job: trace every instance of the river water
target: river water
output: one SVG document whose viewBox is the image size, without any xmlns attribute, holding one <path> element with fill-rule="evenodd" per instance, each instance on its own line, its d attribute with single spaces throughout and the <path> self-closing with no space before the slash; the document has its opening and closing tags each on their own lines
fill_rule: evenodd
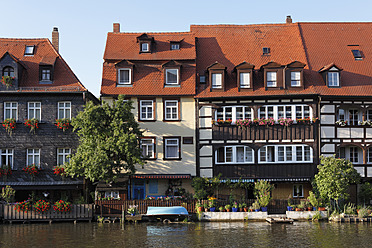
<svg viewBox="0 0 372 248">
<path fill-rule="evenodd" d="M 177 224 L 149 223 L 128 224 L 122 225 L 118 223 L 110 224 L 86 223 L 20 224 L 0 224 L 0 247 L 122 247 L 211 247 L 215 248 L 220 247 L 328 247 L 372 247 L 372 225 L 363 223 L 354 224 L 297 222 L 293 224 L 276 224 L 272 225 L 262 222 L 220 222 L 216 223 L 181 223 Z"/>
</svg>

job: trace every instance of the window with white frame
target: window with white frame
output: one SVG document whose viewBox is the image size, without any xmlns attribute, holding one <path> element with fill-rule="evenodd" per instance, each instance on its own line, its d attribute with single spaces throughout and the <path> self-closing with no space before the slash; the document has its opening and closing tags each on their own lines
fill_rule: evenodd
<svg viewBox="0 0 372 248">
<path fill-rule="evenodd" d="M 27 149 L 27 165 L 33 165 L 33 164 L 39 167 L 40 167 L 40 149 Z"/>
<path fill-rule="evenodd" d="M 239 72 L 240 80 L 240 88 L 250 88 L 250 73 L 248 72 L 241 72 L 240 74 Z"/>
<path fill-rule="evenodd" d="M 370 147 L 369 149 L 368 147 L 367 156 L 367 163 L 372 163 L 372 147 Z"/>
<path fill-rule="evenodd" d="M 292 71 L 291 74 L 291 87 L 297 87 L 301 86 L 301 72 L 299 71 Z"/>
<path fill-rule="evenodd" d="M 258 115 L 260 119 L 265 118 L 265 119 L 272 118 L 276 120 L 283 118 L 288 118 L 293 120 L 296 121 L 296 119 L 301 119 L 305 118 L 312 117 L 312 110 L 310 106 L 308 105 L 265 105 L 261 107 L 260 107 L 258 111 Z"/>
<path fill-rule="evenodd" d="M 171 50 L 179 50 L 180 48 L 180 43 L 176 42 L 171 42 Z"/>
<path fill-rule="evenodd" d="M 328 72 L 328 86 L 333 87 L 338 87 L 340 85 L 339 82 L 339 72 Z"/>
<path fill-rule="evenodd" d="M 212 88 L 217 89 L 222 88 L 222 75 L 224 74 L 220 73 L 212 73 Z"/>
<path fill-rule="evenodd" d="M 180 139 L 178 138 L 164 138 L 165 153 L 164 156 L 165 159 L 179 159 L 180 157 Z"/>
<path fill-rule="evenodd" d="M 153 107 L 154 101 L 152 100 L 140 100 L 140 119 L 143 120 L 154 120 L 154 105 Z"/>
<path fill-rule="evenodd" d="M 141 138 L 141 142 L 142 156 L 145 158 L 155 158 L 155 139 L 151 138 Z"/>
<path fill-rule="evenodd" d="M 109 198 L 120 199 L 119 192 L 117 191 L 106 191 L 105 194 L 105 198 Z"/>
<path fill-rule="evenodd" d="M 363 162 L 363 153 L 362 149 L 356 146 L 347 146 L 345 147 L 340 147 L 338 153 L 338 157 L 341 158 L 346 159 L 353 163 L 354 164 L 362 164 Z M 369 155 L 369 151 L 367 155 L 368 157 Z"/>
<path fill-rule="evenodd" d="M 368 109 L 366 115 L 367 113 L 367 120 L 371 120 L 372 122 L 372 109 Z"/>
<path fill-rule="evenodd" d="M 123 69 L 119 69 L 118 72 L 118 84 L 131 84 L 131 69 L 127 68 Z"/>
<path fill-rule="evenodd" d="M 259 148 L 259 163 L 266 163 L 275 162 L 288 163 L 309 162 L 313 162 L 313 151 L 311 147 L 306 145 L 270 145 Z"/>
<path fill-rule="evenodd" d="M 267 87 L 277 87 L 277 72 L 267 72 L 266 75 Z"/>
<path fill-rule="evenodd" d="M 166 74 L 166 84 L 169 85 L 178 85 L 179 83 L 179 70 L 177 69 L 167 69 L 165 70 Z"/>
<path fill-rule="evenodd" d="M 64 118 L 69 119 L 71 119 L 71 102 L 58 102 L 58 119 Z"/>
<path fill-rule="evenodd" d="M 0 153 L 1 157 L 0 164 L 1 167 L 7 166 L 13 169 L 13 165 L 14 151 L 13 149 L 0 149 Z"/>
<path fill-rule="evenodd" d="M 293 197 L 296 198 L 303 197 L 304 195 L 303 189 L 303 185 L 301 184 L 294 184 L 293 187 Z"/>
<path fill-rule="evenodd" d="M 352 109 L 344 108 L 342 109 L 338 109 L 337 114 L 337 119 L 343 121 L 347 121 L 347 124 L 352 125 L 359 125 L 359 121 L 363 120 L 362 119 L 362 112 L 357 109 Z M 369 117 L 367 111 L 367 118 Z M 372 115 L 372 112 L 371 113 Z"/>
<path fill-rule="evenodd" d="M 178 101 L 176 100 L 166 100 L 164 101 L 165 107 L 165 120 L 179 120 L 178 111 Z"/>
<path fill-rule="evenodd" d="M 216 150 L 215 155 L 216 164 L 234 164 L 249 163 L 253 163 L 254 161 L 254 154 L 253 149 L 247 146 L 223 146 L 225 147 L 220 147 Z"/>
<path fill-rule="evenodd" d="M 149 50 L 149 43 L 141 43 L 141 51 L 144 52 L 148 52 Z"/>
<path fill-rule="evenodd" d="M 18 119 L 18 103 L 16 102 L 4 102 L 4 119 L 13 118 L 16 120 Z"/>
<path fill-rule="evenodd" d="M 71 155 L 71 149 L 69 148 L 58 148 L 57 151 L 57 163 L 58 165 L 62 165 L 70 160 L 69 155 Z"/>
<path fill-rule="evenodd" d="M 39 120 L 40 122 L 41 118 L 41 102 L 28 102 L 28 119 L 30 119 L 34 118 Z"/>
<path fill-rule="evenodd" d="M 233 124 L 237 121 L 235 120 L 253 119 L 253 110 L 251 107 L 245 106 L 227 106 L 219 108 L 215 112 L 215 120 L 226 120 L 231 119 Z"/>
</svg>

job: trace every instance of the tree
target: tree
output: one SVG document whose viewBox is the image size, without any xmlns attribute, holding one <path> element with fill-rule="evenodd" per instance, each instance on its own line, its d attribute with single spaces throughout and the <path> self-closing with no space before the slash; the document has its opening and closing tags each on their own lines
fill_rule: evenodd
<svg viewBox="0 0 372 248">
<path fill-rule="evenodd" d="M 372 199 L 372 186 L 369 182 L 365 182 L 365 183 L 361 185 L 359 193 L 359 198 L 361 202 L 363 202 L 364 206 L 366 203 L 369 204 Z"/>
<path fill-rule="evenodd" d="M 111 107 L 107 102 L 100 106 L 95 105 L 91 102 L 87 103 L 83 112 L 80 112 L 77 117 L 72 119 L 71 123 L 78 135 L 80 143 L 76 153 L 71 156 L 70 160 L 65 166 L 66 173 L 72 177 L 81 176 L 93 181 L 107 181 L 105 182 L 115 181 L 118 175 L 123 172 L 129 174 L 135 172 L 135 164 L 143 165 L 142 154 L 140 147 L 140 138 L 143 134 L 131 111 L 133 109 L 131 101 L 124 102 L 124 96 L 119 96 L 118 100 L 113 103 Z"/>
<path fill-rule="evenodd" d="M 318 192 L 321 198 L 328 201 L 334 208 L 338 207 L 339 200 L 348 198 L 348 189 L 351 184 L 358 183 L 360 179 L 360 175 L 354 168 L 351 162 L 347 160 L 333 157 L 325 157 L 321 156 L 321 162 L 318 166 L 318 172 L 315 176 L 314 180 L 314 184 L 315 188 Z"/>
</svg>

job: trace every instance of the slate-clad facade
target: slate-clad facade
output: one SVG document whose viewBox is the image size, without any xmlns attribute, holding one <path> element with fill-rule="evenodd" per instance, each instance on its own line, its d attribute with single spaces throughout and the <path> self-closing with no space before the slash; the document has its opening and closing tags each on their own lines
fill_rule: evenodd
<svg viewBox="0 0 372 248">
<path fill-rule="evenodd" d="M 16 119 L 16 126 L 10 135 L 4 127 L 0 127 L 0 142 L 1 166 L 12 166 L 12 175 L 2 176 L 1 185 L 11 185 L 16 191 L 16 200 L 23 200 L 28 198 L 32 192 L 41 197 L 43 192 L 51 199 L 59 199 L 66 196 L 71 200 L 78 198 L 82 195 L 84 184 L 83 179 L 62 178 L 61 176 L 53 174 L 54 167 L 68 160 L 68 155 L 76 151 L 78 144 L 78 137 L 70 128 L 64 132 L 56 127 L 56 119 L 65 118 L 70 119 L 83 110 L 83 105 L 89 100 L 99 103 L 97 99 L 82 85 L 58 52 L 58 43 L 53 45 L 48 39 L 9 39 L 1 38 L 0 43 L 0 69 L 3 76 L 8 76 L 10 71 L 14 77 L 12 85 L 0 84 L 0 119 L 2 123 L 7 119 L 12 118 Z M 40 173 L 33 178 L 25 173 L 22 169 L 31 164 L 36 164 L 40 169 Z M 25 126 L 26 119 L 36 118 L 40 121 L 36 133 L 30 132 L 30 128 Z M 56 28 L 53 33 L 58 35 Z"/>
</svg>

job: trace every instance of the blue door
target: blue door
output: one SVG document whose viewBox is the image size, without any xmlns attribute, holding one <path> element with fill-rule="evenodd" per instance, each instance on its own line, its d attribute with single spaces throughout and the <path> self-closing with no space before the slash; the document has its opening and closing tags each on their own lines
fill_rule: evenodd
<svg viewBox="0 0 372 248">
<path fill-rule="evenodd" d="M 133 182 L 132 187 L 132 199 L 144 199 L 145 197 L 145 184 L 144 180 L 137 180 Z"/>
</svg>

